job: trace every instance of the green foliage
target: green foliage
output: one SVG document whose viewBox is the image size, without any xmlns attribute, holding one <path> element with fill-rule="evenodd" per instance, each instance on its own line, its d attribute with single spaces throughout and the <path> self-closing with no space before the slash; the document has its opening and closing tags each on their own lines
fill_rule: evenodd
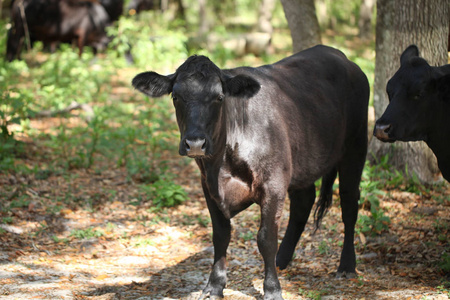
<svg viewBox="0 0 450 300">
<path fill-rule="evenodd" d="M 208 217 L 198 216 L 197 219 L 198 223 L 203 227 L 207 227 L 211 222 L 211 221 L 210 217 Z"/>
<path fill-rule="evenodd" d="M 239 237 L 245 241 L 247 241 L 254 240 L 255 238 L 255 233 L 251 231 L 247 231 L 245 232 L 241 232 L 239 236 Z"/>
<path fill-rule="evenodd" d="M 450 254 L 445 252 L 442 254 L 441 261 L 439 264 L 439 267 L 442 271 L 446 273 L 450 273 Z"/>
<path fill-rule="evenodd" d="M 109 79 L 112 73 L 112 69 L 108 63 L 101 61 L 97 64 L 91 62 L 93 57 L 91 53 L 84 52 L 81 60 L 76 52 L 67 45 L 63 44 L 58 52 L 54 53 L 41 65 L 37 68 L 32 69 L 32 73 L 34 86 L 37 95 L 40 99 L 40 104 L 45 108 L 55 110 L 63 109 L 73 102 L 82 104 L 100 100 L 105 94 L 101 93 L 101 85 Z"/>
<path fill-rule="evenodd" d="M 422 185 L 414 174 L 410 176 L 407 166 L 403 172 L 393 169 L 389 163 L 389 155 L 382 157 L 373 165 L 366 163 L 362 176 L 361 187 L 361 193 L 360 206 L 365 209 L 370 210 L 371 216 L 364 215 L 360 215 L 358 221 L 358 227 L 363 233 L 378 234 L 388 229 L 390 222 L 389 218 L 385 215 L 383 210 L 380 206 L 380 199 L 386 196 L 385 190 L 395 189 L 421 195 L 425 193 L 427 189 Z M 438 197 L 437 202 L 442 201 Z"/>
<path fill-rule="evenodd" d="M 370 166 L 367 162 L 362 175 L 360 205 L 364 208 L 368 208 L 371 214 L 370 216 L 364 215 L 360 215 L 357 222 L 358 227 L 363 233 L 378 234 L 388 229 L 390 222 L 389 217 L 385 216 L 383 211 L 380 207 L 380 197 L 383 197 L 385 193 L 382 191 L 383 183 L 377 180 L 377 173 L 380 166 Z"/>
<path fill-rule="evenodd" d="M 321 255 L 328 255 L 328 254 L 330 250 L 329 242 L 331 242 L 331 240 L 322 240 L 319 245 L 318 250 Z"/>
<path fill-rule="evenodd" d="M 148 198 L 152 200 L 154 205 L 158 209 L 165 207 L 172 207 L 180 204 L 184 202 L 188 199 L 188 195 L 180 185 L 176 184 L 165 176 L 163 176 L 152 184 L 142 186 L 141 189 Z"/>
<path fill-rule="evenodd" d="M 443 294 L 448 296 L 449 298 L 450 296 L 450 281 L 447 281 L 443 280 L 443 284 L 438 286 L 437 285 L 437 290 L 441 292 Z"/>
<path fill-rule="evenodd" d="M 14 139 L 14 132 L 9 131 L 9 126 L 14 125 L 21 125 L 21 120 L 25 119 L 30 112 L 29 104 L 32 98 L 32 94 L 28 92 L 22 93 L 18 87 L 13 87 L 20 82 L 20 78 L 28 75 L 28 66 L 23 62 L 6 63 L 3 59 L 0 62 L 0 172 L 4 169 L 9 169 L 14 167 L 14 158 L 22 153 L 22 144 Z"/>
<path fill-rule="evenodd" d="M 322 299 L 322 296 L 326 295 L 328 291 L 324 290 L 306 290 L 302 288 L 299 288 L 299 294 L 308 299 L 318 300 Z"/>
<path fill-rule="evenodd" d="M 379 210 L 375 210 L 371 211 L 371 216 L 361 215 L 359 216 L 357 224 L 362 232 L 365 233 L 378 234 L 384 231 L 388 230 L 390 222 L 390 218 L 384 215 L 383 211 L 378 209 Z"/>
<path fill-rule="evenodd" d="M 335 29 L 344 26 L 342 25 L 353 26 L 357 26 L 357 22 L 359 18 L 359 10 L 361 2 L 360 0 L 320 0 L 318 4 L 315 4 L 326 10 L 326 18 L 328 19 L 321 20 L 321 26 Z"/>
<path fill-rule="evenodd" d="M 139 247 L 154 246 L 156 245 L 156 243 L 150 239 L 147 239 L 141 238 L 137 240 L 134 244 L 135 247 Z"/>
<path fill-rule="evenodd" d="M 67 244 L 69 243 L 69 239 L 65 238 L 62 238 L 62 239 L 56 236 L 57 235 L 52 235 L 54 236 L 51 236 L 51 239 L 56 243 L 63 243 Z"/>
<path fill-rule="evenodd" d="M 188 52 L 186 47 L 187 37 L 183 26 L 175 27 L 169 26 L 169 22 L 163 18 L 159 18 L 152 12 L 144 12 L 137 18 L 120 18 L 117 26 L 107 28 L 108 34 L 114 38 L 109 45 L 110 50 L 108 51 L 109 55 L 118 58 L 124 57 L 128 52 L 132 55 L 135 65 L 143 69 L 151 68 L 151 70 L 157 70 L 164 68 L 177 66 L 181 61 L 187 58 Z M 155 17 L 158 18 L 159 23 L 155 21 Z M 122 66 L 125 61 L 121 58 Z M 149 26 L 150 19 L 152 21 Z"/>
<path fill-rule="evenodd" d="M 74 102 L 81 104 L 104 100 L 106 87 L 105 82 L 110 79 L 112 67 L 105 61 L 100 64 L 91 64 L 92 54 L 84 52 L 82 60 L 68 45 L 61 45 L 61 49 L 57 53 L 49 55 L 48 59 L 41 63 L 36 62 L 28 66 L 25 61 L 14 61 L 10 63 L 1 60 L 0 65 L 0 88 L 1 92 L 0 111 L 0 126 L 1 130 L 0 143 L 0 169 L 7 170 L 14 168 L 14 161 L 16 156 L 21 153 L 21 144 L 14 139 L 14 132 L 8 132 L 11 124 L 22 125 L 14 131 L 26 130 L 27 118 L 34 116 L 37 111 L 45 110 L 56 111 L 66 108 L 70 104 Z M 78 153 L 78 164 L 81 159 L 86 159 L 85 166 L 89 166 L 92 162 L 92 155 L 95 148 L 91 147 L 91 151 L 86 151 L 84 158 L 82 153 Z"/>
<path fill-rule="evenodd" d="M 103 232 L 102 232 L 91 227 L 86 229 L 73 230 L 70 235 L 71 236 L 78 239 L 88 239 L 95 238 L 103 236 Z"/>
<path fill-rule="evenodd" d="M 11 201 L 10 205 L 9 206 L 10 209 L 17 208 L 25 208 L 29 206 L 30 202 L 29 200 L 24 200 L 26 199 L 22 197 L 16 200 Z"/>
<path fill-rule="evenodd" d="M 8 216 L 9 217 L 3 217 L 2 219 L 2 223 L 5 224 L 12 224 L 13 222 L 13 218 Z"/>
</svg>

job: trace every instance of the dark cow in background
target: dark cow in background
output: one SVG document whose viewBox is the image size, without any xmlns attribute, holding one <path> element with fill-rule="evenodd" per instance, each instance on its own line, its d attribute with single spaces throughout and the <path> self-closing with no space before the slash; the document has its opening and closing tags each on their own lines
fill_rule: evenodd
<svg viewBox="0 0 450 300">
<path fill-rule="evenodd" d="M 127 10 L 129 15 L 139 14 L 139 12 L 152 10 L 153 11 L 159 10 L 163 12 L 169 9 L 170 6 L 175 6 L 177 10 L 177 16 L 185 20 L 185 13 L 183 4 L 181 0 L 130 0 Z"/>
<path fill-rule="evenodd" d="M 193 56 L 180 66 L 174 74 L 165 76 L 152 72 L 141 73 L 134 78 L 132 83 L 135 88 L 151 97 L 157 97 L 172 93 L 181 139 L 178 153 L 194 158 L 200 169 L 202 186 L 212 220 L 214 252 L 214 264 L 207 284 L 200 298 L 222 296 L 226 281 L 226 254 L 231 232 L 230 218 L 254 203 L 261 206 L 261 220 L 257 241 L 265 265 L 264 299 L 282 299 L 280 284 L 277 275 L 276 266 L 285 269 L 290 261 L 315 201 L 315 181 L 322 177 L 321 193 L 316 211 L 317 225 L 331 203 L 333 182 L 339 172 L 340 193 L 343 221 L 345 225 L 345 235 L 338 276 L 355 276 L 354 228 L 358 212 L 359 186 L 367 149 L 367 120 L 369 89 L 367 78 L 357 65 L 348 60 L 342 52 L 325 46 L 316 46 L 275 63 L 256 68 L 246 67 L 221 70 L 205 56 Z M 278 228 L 287 191 L 291 200 L 289 224 L 277 255 Z"/>
<path fill-rule="evenodd" d="M 124 0 L 99 0 L 100 4 L 104 7 L 109 17 L 111 22 L 117 21 L 123 13 Z"/>
<path fill-rule="evenodd" d="M 161 8 L 161 1 L 159 0 L 130 0 L 128 7 L 128 13 L 131 15 L 137 14 L 143 11 L 150 10 L 156 10 Z"/>
<path fill-rule="evenodd" d="M 439 167 L 444 178 L 450 182 L 450 65 L 435 67 L 430 66 L 425 59 L 419 57 L 419 49 L 414 45 L 410 45 L 403 53 L 400 59 L 401 65 L 399 69 L 389 81 L 386 88 L 390 103 L 381 117 L 377 120 L 374 130 L 374 135 L 383 142 L 406 141 L 425 141 L 437 157 Z"/>
<path fill-rule="evenodd" d="M 123 7 L 123 0 L 102 0 L 106 7 L 97 2 L 77 0 L 16 0 L 13 4 L 11 12 L 12 28 L 8 31 L 7 50 L 7 59 L 10 61 L 16 58 L 20 58 L 20 53 L 25 37 L 29 34 L 30 42 L 41 41 L 46 45 L 54 44 L 58 42 L 69 43 L 76 39 L 80 57 L 84 46 L 88 45 L 93 47 L 95 51 L 104 49 L 109 41 L 104 28 L 113 20 L 105 9 L 109 10 L 113 17 L 118 18 L 118 14 L 121 7 Z"/>
</svg>

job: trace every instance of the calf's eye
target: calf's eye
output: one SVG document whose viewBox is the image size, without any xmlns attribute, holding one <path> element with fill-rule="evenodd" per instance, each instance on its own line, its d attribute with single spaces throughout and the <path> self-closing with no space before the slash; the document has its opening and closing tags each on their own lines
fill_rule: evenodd
<svg viewBox="0 0 450 300">
<path fill-rule="evenodd" d="M 414 95 L 413 99 L 416 100 L 420 100 L 422 97 L 422 93 L 421 92 L 419 93 L 415 95 Z"/>
<path fill-rule="evenodd" d="M 224 100 L 224 95 L 222 94 L 220 94 L 217 98 L 218 101 L 221 102 Z"/>
</svg>

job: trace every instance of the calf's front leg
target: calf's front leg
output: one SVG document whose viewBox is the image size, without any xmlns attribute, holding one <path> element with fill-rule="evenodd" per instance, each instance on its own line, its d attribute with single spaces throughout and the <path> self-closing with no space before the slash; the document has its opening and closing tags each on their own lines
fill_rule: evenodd
<svg viewBox="0 0 450 300">
<path fill-rule="evenodd" d="M 209 296 L 211 298 L 223 298 L 223 290 L 227 282 L 226 267 L 226 254 L 231 235 L 231 226 L 230 219 L 224 216 L 213 199 L 209 195 L 205 190 L 205 195 L 212 222 L 213 232 L 214 262 L 207 285 L 203 290 L 198 300 L 205 299 Z"/>
<path fill-rule="evenodd" d="M 277 241 L 279 222 L 283 207 L 284 196 L 264 200 L 261 204 L 261 223 L 257 238 L 258 247 L 264 261 L 265 268 L 264 291 L 264 300 L 282 300 L 282 292 L 279 280 L 277 275 L 276 262 L 275 262 L 278 246 Z"/>
</svg>

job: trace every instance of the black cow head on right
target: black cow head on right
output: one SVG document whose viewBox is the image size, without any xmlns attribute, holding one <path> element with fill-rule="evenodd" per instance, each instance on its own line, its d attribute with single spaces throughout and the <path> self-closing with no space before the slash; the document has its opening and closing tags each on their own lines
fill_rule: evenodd
<svg viewBox="0 0 450 300">
<path fill-rule="evenodd" d="M 377 121 L 374 130 L 374 135 L 383 142 L 393 142 L 397 140 L 404 141 L 415 141 L 422 140 L 427 141 L 428 135 L 433 124 L 435 116 L 439 111 L 439 107 L 447 100 L 443 99 L 444 90 L 449 90 L 450 81 L 448 75 L 444 76 L 437 74 L 424 58 L 419 57 L 419 50 L 417 46 L 411 45 L 402 54 L 400 60 L 400 67 L 393 77 L 388 81 L 386 89 L 389 99 L 389 103 L 383 115 Z"/>
<path fill-rule="evenodd" d="M 220 69 L 205 56 L 191 56 L 180 66 L 174 74 L 166 76 L 153 72 L 146 72 L 138 74 L 132 81 L 132 85 L 141 92 L 151 97 L 159 97 L 171 93 L 176 111 L 177 121 L 181 136 L 179 151 L 180 155 L 198 158 L 212 155 L 215 149 L 214 145 L 223 137 L 224 120 L 225 116 L 223 106 L 228 97 L 250 98 L 260 90 L 260 84 L 254 79 L 245 75 L 230 76 Z"/>
</svg>

